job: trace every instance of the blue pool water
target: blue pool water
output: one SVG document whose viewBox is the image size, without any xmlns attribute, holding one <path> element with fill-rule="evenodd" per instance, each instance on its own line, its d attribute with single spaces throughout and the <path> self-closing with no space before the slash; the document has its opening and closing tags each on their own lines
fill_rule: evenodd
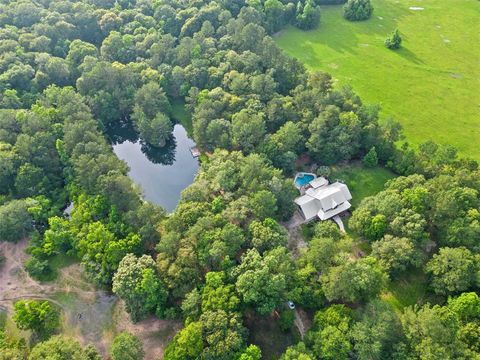
<svg viewBox="0 0 480 360">
<path fill-rule="evenodd" d="M 303 177 L 298 176 L 295 181 L 296 185 L 299 186 L 304 186 L 314 179 L 314 176 L 309 174 L 304 174 Z"/>
</svg>

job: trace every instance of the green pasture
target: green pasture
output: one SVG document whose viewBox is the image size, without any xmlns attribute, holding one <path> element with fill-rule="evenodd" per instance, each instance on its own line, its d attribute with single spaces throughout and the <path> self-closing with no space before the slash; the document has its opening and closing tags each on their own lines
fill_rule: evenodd
<svg viewBox="0 0 480 360">
<path fill-rule="evenodd" d="M 476 0 L 372 0 L 375 11 L 369 20 L 362 22 L 350 22 L 342 18 L 342 6 L 323 6 L 319 29 L 305 32 L 291 27 L 276 35 L 277 44 L 312 70 L 322 70 L 331 73 L 340 84 L 350 84 L 366 103 L 380 103 L 382 110 L 382 119 L 392 117 L 400 121 L 404 128 L 407 142 L 418 144 L 428 139 L 456 146 L 462 153 L 480 161 L 480 2 Z M 397 27 L 403 38 L 402 48 L 395 52 L 384 47 L 384 39 Z M 420 7 L 424 10 L 412 10 L 411 7 Z"/>
</svg>

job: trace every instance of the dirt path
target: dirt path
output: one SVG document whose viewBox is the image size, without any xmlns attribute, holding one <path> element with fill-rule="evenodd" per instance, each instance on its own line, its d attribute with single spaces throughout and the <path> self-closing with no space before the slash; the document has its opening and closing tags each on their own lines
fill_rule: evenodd
<svg viewBox="0 0 480 360">
<path fill-rule="evenodd" d="M 25 298 L 32 299 L 42 299 L 51 301 L 62 309 L 62 326 L 60 332 L 66 335 L 74 337 L 85 345 L 90 343 L 94 344 L 103 356 L 107 357 L 111 341 L 118 332 L 126 330 L 136 334 L 141 340 L 144 346 L 146 360 L 156 360 L 160 358 L 167 343 L 181 327 L 181 322 L 160 320 L 152 317 L 141 322 L 133 324 L 124 309 L 123 303 L 115 296 L 103 290 L 96 289 L 83 275 L 82 267 L 78 264 L 73 264 L 61 269 L 58 278 L 53 282 L 41 283 L 31 278 L 23 268 L 23 264 L 28 256 L 25 252 L 27 240 L 16 243 L 0 242 L 0 249 L 7 259 L 0 269 L 0 311 L 11 313 L 15 301 Z"/>
<path fill-rule="evenodd" d="M 296 210 L 291 219 L 283 224 L 286 228 L 288 230 L 289 236 L 288 242 L 287 246 L 294 256 L 294 257 L 298 257 L 301 249 L 308 246 L 303 237 L 300 226 L 305 223 L 305 221 L 301 214 Z"/>
<path fill-rule="evenodd" d="M 50 289 L 46 286 L 42 286 L 32 279 L 24 269 L 23 264 L 27 256 L 24 251 L 27 245 L 27 241 L 26 239 L 16 243 L 0 242 L 0 251 L 4 254 L 5 258 L 4 264 L 0 270 L 0 301 L 10 298 L 17 298 L 24 295 L 39 294 L 43 294 Z"/>
<path fill-rule="evenodd" d="M 298 309 L 295 309 L 295 316 L 294 323 L 298 330 L 302 339 L 303 340 L 306 333 L 311 326 L 311 321 L 307 314 L 304 310 L 300 309 L 296 308 Z"/>
<path fill-rule="evenodd" d="M 305 221 L 301 214 L 296 210 L 291 219 L 287 222 L 283 224 L 287 229 L 289 234 L 288 247 L 290 251 L 295 258 L 299 256 L 302 249 L 308 247 L 308 245 L 305 241 L 301 232 L 301 225 L 305 223 Z M 307 314 L 301 309 L 297 307 L 294 312 L 295 316 L 294 323 L 298 330 L 302 339 L 303 339 L 306 332 L 311 326 L 310 321 Z"/>
</svg>

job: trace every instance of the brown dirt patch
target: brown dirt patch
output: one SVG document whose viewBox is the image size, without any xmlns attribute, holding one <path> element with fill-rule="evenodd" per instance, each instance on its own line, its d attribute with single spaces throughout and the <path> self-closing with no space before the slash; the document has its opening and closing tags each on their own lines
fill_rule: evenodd
<svg viewBox="0 0 480 360">
<path fill-rule="evenodd" d="M 116 296 L 106 291 L 97 289 L 85 277 L 81 265 L 77 263 L 60 269 L 58 277 L 55 281 L 42 283 L 32 279 L 24 269 L 23 264 L 28 257 L 25 251 L 27 240 L 23 240 L 17 243 L 0 242 L 0 248 L 6 259 L 0 270 L 0 310 L 11 314 L 15 301 L 25 298 L 49 300 L 62 309 L 62 324 L 60 333 L 73 337 L 85 345 L 92 342 L 106 359 L 111 342 L 116 334 L 122 331 L 128 331 L 138 336 L 143 344 L 146 355 L 145 360 L 157 360 L 161 358 L 166 345 L 181 327 L 181 322 L 176 321 L 162 320 L 152 317 L 133 325 L 122 303 Z"/>
</svg>

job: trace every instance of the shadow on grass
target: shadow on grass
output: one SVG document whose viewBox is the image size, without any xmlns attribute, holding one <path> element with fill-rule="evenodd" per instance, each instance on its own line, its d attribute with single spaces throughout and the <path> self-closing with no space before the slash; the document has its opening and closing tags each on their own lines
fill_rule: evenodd
<svg viewBox="0 0 480 360">
<path fill-rule="evenodd" d="M 423 65 L 426 63 L 414 54 L 412 51 L 407 48 L 403 47 L 399 48 L 401 49 L 396 50 L 392 50 L 394 53 L 408 61 L 409 61 L 417 65 Z"/>
<path fill-rule="evenodd" d="M 422 269 L 411 269 L 397 278 L 393 279 L 389 285 L 387 291 L 381 295 L 383 300 L 389 303 L 398 310 L 402 310 L 406 307 L 416 305 L 414 304 L 422 305 L 426 303 L 435 304 L 442 303 L 444 299 L 428 291 L 428 280 L 427 276 Z"/>
<path fill-rule="evenodd" d="M 343 17 L 343 5 L 332 5 L 322 6 L 323 14 L 318 28 L 310 31 L 302 31 L 291 28 L 286 31 L 297 34 L 290 39 L 293 41 L 297 40 L 301 42 L 300 48 L 302 53 L 300 57 L 305 64 L 310 67 L 324 67 L 329 64 L 326 64 L 318 47 L 319 43 L 342 55 L 350 55 L 354 57 L 358 55 L 358 47 L 364 45 L 375 45 L 373 44 L 360 44 L 360 38 L 366 35 L 371 38 L 385 38 L 396 28 L 403 17 L 410 15 L 409 8 L 386 2 L 386 4 L 382 4 L 381 11 L 375 11 L 370 19 L 364 21 L 350 22 Z M 402 55 L 407 57 L 411 61 L 420 63 L 420 60 L 414 54 L 404 51 Z"/>
</svg>

